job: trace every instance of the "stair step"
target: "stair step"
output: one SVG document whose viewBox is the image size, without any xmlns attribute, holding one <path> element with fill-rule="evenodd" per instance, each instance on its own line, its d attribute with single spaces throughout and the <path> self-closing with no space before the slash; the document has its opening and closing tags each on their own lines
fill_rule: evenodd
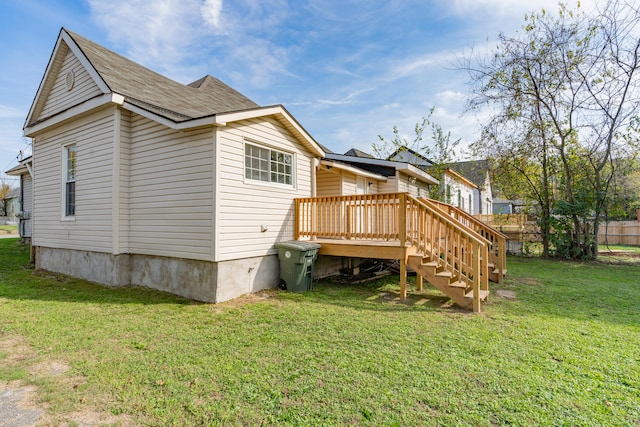
<svg viewBox="0 0 640 427">
<path fill-rule="evenodd" d="M 465 289 L 468 287 L 465 281 L 456 281 L 456 282 L 450 283 L 449 286 L 452 287 Z"/>
<path fill-rule="evenodd" d="M 440 277 L 444 277 L 451 278 L 453 275 L 453 273 L 449 271 L 443 271 L 441 272 L 435 273 L 435 276 Z"/>
<path fill-rule="evenodd" d="M 499 275 L 499 271 L 498 269 L 494 269 L 493 271 L 492 269 L 492 273 L 497 275 L 498 273 Z M 505 269 L 503 270 L 502 271 L 503 276 L 507 274 L 507 270 Z"/>
<path fill-rule="evenodd" d="M 433 261 L 425 262 L 424 261 L 420 264 L 424 267 L 431 267 L 436 268 L 440 266 L 440 265 L 437 261 Z"/>
<path fill-rule="evenodd" d="M 489 296 L 490 292 L 491 291 L 485 290 L 480 290 L 480 300 L 483 301 Z M 465 298 L 473 299 L 474 295 L 474 294 L 473 290 L 465 294 Z"/>
</svg>

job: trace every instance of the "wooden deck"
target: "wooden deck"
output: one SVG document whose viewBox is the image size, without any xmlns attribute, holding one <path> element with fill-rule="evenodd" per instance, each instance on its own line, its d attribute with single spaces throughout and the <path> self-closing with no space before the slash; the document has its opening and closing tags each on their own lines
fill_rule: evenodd
<svg viewBox="0 0 640 427">
<path fill-rule="evenodd" d="M 417 248 L 410 245 L 401 246 L 399 241 L 378 241 L 351 239 L 347 240 L 335 239 L 316 239 L 312 241 L 321 245 L 318 253 L 321 255 L 379 259 L 401 259 L 417 253 Z"/>
<path fill-rule="evenodd" d="M 321 244 L 319 254 L 345 257 L 395 259 L 400 261 L 400 279 L 401 297 L 406 299 L 406 274 L 408 261 L 419 275 L 417 288 L 421 288 L 423 277 L 452 298 L 461 306 L 480 312 L 480 301 L 488 296 L 489 267 L 494 268 L 489 260 L 497 261 L 499 273 L 505 271 L 503 263 L 501 236 L 478 229 L 481 225 L 469 222 L 467 218 L 427 200 L 416 199 L 406 193 L 381 194 L 304 198 L 295 200 L 295 240 L 309 240 Z"/>
</svg>

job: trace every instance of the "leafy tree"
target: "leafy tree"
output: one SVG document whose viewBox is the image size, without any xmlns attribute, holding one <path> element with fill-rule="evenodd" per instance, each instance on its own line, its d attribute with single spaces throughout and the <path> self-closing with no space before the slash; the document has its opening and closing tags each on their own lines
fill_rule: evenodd
<svg viewBox="0 0 640 427">
<path fill-rule="evenodd" d="M 475 147 L 478 152 L 492 155 L 505 164 L 527 164 L 527 168 L 517 168 L 521 182 L 536 198 L 540 208 L 540 220 L 546 254 L 553 245 L 556 254 L 572 258 L 591 258 L 597 255 L 597 236 L 599 225 L 610 201 L 614 177 L 621 172 L 616 161 L 637 153 L 637 119 L 635 115 L 640 105 L 640 13 L 636 5 L 622 0 L 611 0 L 597 13 L 590 15 L 570 9 L 561 2 L 557 17 L 543 11 L 526 16 L 523 31 L 513 36 L 500 35 L 498 46 L 491 56 L 472 68 L 470 60 L 461 66 L 471 73 L 473 97 L 469 109 L 491 106 L 495 112 Z"/>
</svg>

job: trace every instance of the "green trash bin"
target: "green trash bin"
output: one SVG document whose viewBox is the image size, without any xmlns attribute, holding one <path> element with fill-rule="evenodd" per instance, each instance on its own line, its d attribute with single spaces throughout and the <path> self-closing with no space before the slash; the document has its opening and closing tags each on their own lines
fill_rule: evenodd
<svg viewBox="0 0 640 427">
<path fill-rule="evenodd" d="M 312 289 L 313 275 L 313 267 L 320 245 L 312 242 L 302 241 L 289 241 L 277 243 L 280 266 L 280 278 L 286 287 L 287 291 L 296 292 L 301 292 Z"/>
</svg>

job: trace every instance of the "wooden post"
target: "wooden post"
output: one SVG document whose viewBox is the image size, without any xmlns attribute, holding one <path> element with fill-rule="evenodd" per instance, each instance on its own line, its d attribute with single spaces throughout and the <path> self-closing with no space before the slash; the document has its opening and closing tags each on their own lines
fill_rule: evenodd
<svg viewBox="0 0 640 427">
<path fill-rule="evenodd" d="M 300 222 L 301 224 L 300 217 L 300 200 L 296 199 L 294 199 L 294 240 L 300 240 Z"/>
<path fill-rule="evenodd" d="M 401 247 L 405 247 L 406 243 L 407 235 L 406 223 L 407 209 L 406 210 L 407 204 L 407 200 L 406 193 L 400 193 L 399 196 L 399 201 L 400 203 L 398 215 L 399 238 Z"/>
<path fill-rule="evenodd" d="M 423 289 L 423 278 L 421 275 L 417 274 L 416 277 L 416 287 L 418 291 L 422 291 Z"/>
<path fill-rule="evenodd" d="M 405 254 L 403 257 L 400 261 L 400 295 L 401 299 L 405 300 L 407 296 L 407 286 L 406 288 L 407 280 L 407 274 L 406 263 L 407 255 L 406 257 L 406 252 L 405 250 Z"/>
<path fill-rule="evenodd" d="M 480 275 L 481 271 L 480 266 L 480 244 L 473 242 L 473 280 L 472 284 L 473 296 L 473 310 L 476 314 L 481 312 L 480 294 Z"/>
</svg>

